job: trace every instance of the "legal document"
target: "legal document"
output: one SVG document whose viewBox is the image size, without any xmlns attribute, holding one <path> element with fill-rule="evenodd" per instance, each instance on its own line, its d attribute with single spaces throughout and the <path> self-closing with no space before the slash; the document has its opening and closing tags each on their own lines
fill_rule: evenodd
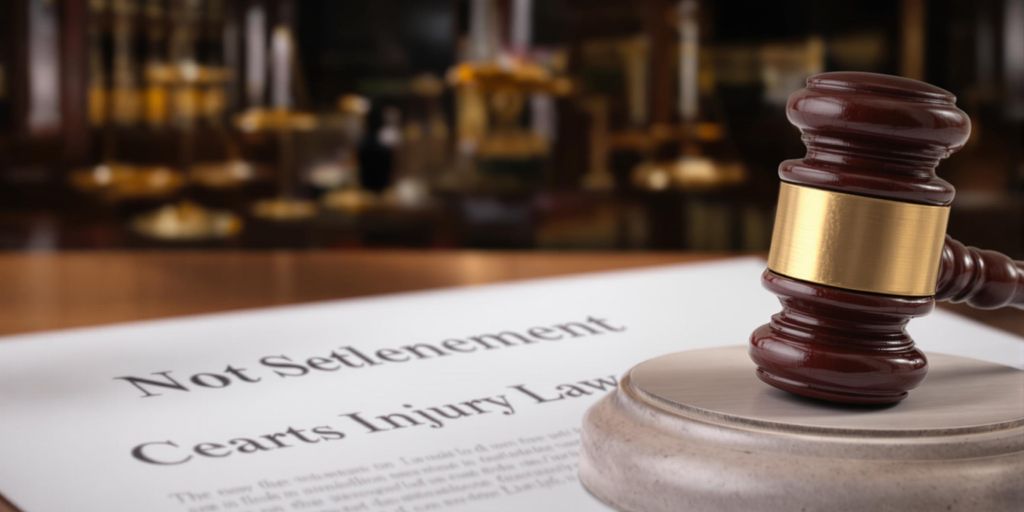
<svg viewBox="0 0 1024 512">
<path fill-rule="evenodd" d="M 0 494 L 23 511 L 332 511 L 607 510 L 581 487 L 576 476 L 580 422 L 587 407 L 615 388 L 618 378 L 637 362 L 666 353 L 713 346 L 745 344 L 751 332 L 780 309 L 775 297 L 760 288 L 761 259 L 742 258 L 720 262 L 662 267 L 283 307 L 0 338 Z M 1024 368 L 1024 343 L 1017 337 L 941 311 L 912 322 L 910 331 L 925 352 L 946 352 Z"/>
</svg>

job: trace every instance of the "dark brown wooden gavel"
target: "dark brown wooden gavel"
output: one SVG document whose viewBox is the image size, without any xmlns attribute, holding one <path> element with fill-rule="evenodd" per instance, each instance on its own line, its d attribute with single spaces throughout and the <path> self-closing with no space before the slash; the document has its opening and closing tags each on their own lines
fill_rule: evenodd
<svg viewBox="0 0 1024 512">
<path fill-rule="evenodd" d="M 1014 260 L 999 252 L 968 247 L 947 235 L 943 249 L 935 297 L 937 301 L 963 302 L 980 309 L 993 309 L 1010 306 L 1024 310 L 1024 262 Z"/>
<path fill-rule="evenodd" d="M 809 77 L 807 87 L 791 95 L 787 107 L 788 120 L 800 129 L 808 153 L 801 159 L 784 161 L 778 170 L 782 183 L 768 267 L 761 280 L 766 288 L 778 296 L 784 309 L 752 334 L 750 350 L 759 378 L 770 385 L 802 396 L 842 403 L 881 404 L 899 402 L 926 377 L 927 361 L 904 329 L 911 318 L 930 313 L 936 301 L 964 302 L 976 308 L 1024 307 L 1024 264 L 997 252 L 967 247 L 944 234 L 955 188 L 934 174 L 938 162 L 963 146 L 971 130 L 969 117 L 955 106 L 955 97 L 943 89 L 911 79 L 870 73 L 836 72 Z"/>
</svg>

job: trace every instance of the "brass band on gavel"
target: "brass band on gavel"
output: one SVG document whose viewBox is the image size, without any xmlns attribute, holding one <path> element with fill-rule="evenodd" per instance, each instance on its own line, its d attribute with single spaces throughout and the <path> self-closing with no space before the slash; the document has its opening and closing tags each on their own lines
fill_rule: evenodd
<svg viewBox="0 0 1024 512">
<path fill-rule="evenodd" d="M 854 195 L 796 185 L 782 182 L 768 265 L 773 272 L 804 281 L 851 290 L 891 295 L 918 296 L 934 295 L 949 211 L 949 206 L 927 205 Z"/>
</svg>

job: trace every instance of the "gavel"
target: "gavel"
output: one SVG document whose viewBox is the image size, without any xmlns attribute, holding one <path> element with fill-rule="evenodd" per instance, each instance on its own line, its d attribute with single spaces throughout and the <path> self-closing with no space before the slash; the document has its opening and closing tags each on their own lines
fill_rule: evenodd
<svg viewBox="0 0 1024 512">
<path fill-rule="evenodd" d="M 955 105 L 955 96 L 940 87 L 901 77 L 860 72 L 834 72 L 815 75 L 787 101 L 787 117 L 800 131 L 807 150 L 805 157 L 780 163 L 781 184 L 768 266 L 762 277 L 763 286 L 779 297 L 783 309 L 752 334 L 749 352 L 761 380 L 777 388 L 809 398 L 852 404 L 891 404 L 901 400 L 926 377 L 928 362 L 905 330 L 910 319 L 930 313 L 936 301 L 964 302 L 976 308 L 1024 307 L 1024 264 L 1000 253 L 968 247 L 946 235 L 946 224 L 956 189 L 935 174 L 937 164 L 964 145 L 970 133 L 970 118 Z"/>
</svg>

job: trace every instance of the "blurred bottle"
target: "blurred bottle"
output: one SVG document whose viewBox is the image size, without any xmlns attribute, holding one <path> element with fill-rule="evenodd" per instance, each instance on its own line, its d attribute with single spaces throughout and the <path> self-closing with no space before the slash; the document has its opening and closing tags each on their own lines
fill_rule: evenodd
<svg viewBox="0 0 1024 512">
<path fill-rule="evenodd" d="M 348 213 L 357 212 L 367 209 L 376 202 L 376 196 L 367 192 L 361 181 L 358 154 L 366 134 L 366 118 L 371 105 L 368 99 L 362 96 L 353 94 L 344 94 L 338 100 L 338 115 L 324 118 L 324 125 L 320 135 L 318 147 L 313 150 L 314 161 L 307 178 L 310 184 L 319 189 L 327 191 L 320 200 L 328 210 Z"/>
<path fill-rule="evenodd" d="M 166 65 L 166 13 L 161 3 L 150 0 L 111 0 L 113 48 L 111 73 L 107 107 L 114 147 L 110 159 L 121 164 L 134 166 L 157 167 L 175 166 L 173 135 L 167 123 L 169 113 L 168 106 L 167 83 L 169 69 Z"/>
<path fill-rule="evenodd" d="M 87 23 L 88 65 L 89 73 L 87 95 L 87 116 L 89 122 L 93 164 L 109 160 L 112 156 L 112 145 L 113 140 L 110 128 L 107 83 L 107 76 L 104 63 L 102 21 L 107 14 L 107 2 L 103 0 L 90 0 Z"/>
<path fill-rule="evenodd" d="M 110 93 L 112 118 L 119 127 L 133 127 L 140 118 L 140 98 L 138 84 L 138 71 L 136 67 L 137 62 L 134 57 L 134 48 L 135 24 L 138 5 L 132 0 L 112 0 L 112 25 L 113 47 L 111 89 Z"/>
<path fill-rule="evenodd" d="M 386 189 L 391 183 L 396 161 L 397 150 L 402 141 L 401 114 L 397 107 L 388 106 L 378 110 L 371 111 L 368 134 L 359 150 L 360 172 L 360 177 L 364 186 L 371 191 L 380 192 Z"/>
<path fill-rule="evenodd" d="M 656 143 L 653 157 L 637 166 L 633 172 L 633 182 L 639 189 L 651 191 L 674 190 L 699 191 L 736 185 L 746 180 L 746 172 L 728 137 L 723 115 L 718 110 L 714 95 L 714 82 L 713 67 L 703 64 L 700 55 L 700 37 L 699 4 L 696 0 L 682 0 L 676 7 L 676 19 L 679 41 L 677 110 L 678 120 L 674 125 L 656 125 L 652 127 L 652 137 Z"/>
<path fill-rule="evenodd" d="M 475 168 L 473 188 L 514 192 L 534 190 L 543 185 L 547 160 L 550 154 L 556 116 L 551 97 L 569 93 L 572 86 L 550 62 L 540 61 L 530 47 L 532 28 L 532 0 L 501 2 L 494 0 L 472 0 L 469 5 L 469 31 L 459 63 L 448 72 L 449 79 L 456 87 L 456 116 L 458 160 L 455 170 Z M 445 178 L 446 183 L 456 182 L 452 177 L 468 177 L 464 170 Z M 474 166 L 464 165 L 466 158 L 475 158 Z M 505 41 L 501 34 L 508 34 L 511 40 Z"/>
<path fill-rule="evenodd" d="M 401 142 L 395 153 L 396 159 L 394 163 L 395 174 L 386 196 L 389 202 L 400 207 L 415 208 L 426 206 L 430 202 L 431 191 L 448 166 L 449 131 L 440 104 L 440 97 L 445 88 L 440 78 L 426 73 L 414 78 L 410 84 L 411 97 L 406 118 L 402 130 Z"/>
<path fill-rule="evenodd" d="M 154 128 L 161 128 L 166 126 L 169 114 L 169 106 L 168 87 L 171 81 L 171 74 L 172 70 L 167 60 L 168 51 L 167 42 L 167 20 L 163 2 L 159 0 L 146 0 L 144 11 L 144 34 L 146 35 L 145 78 L 144 115 L 147 125 Z"/>
<path fill-rule="evenodd" d="M 194 158 L 189 164 L 191 179 L 198 185 L 211 189 L 233 188 L 246 184 L 254 178 L 254 167 L 242 157 L 239 145 L 227 127 L 228 90 L 232 74 L 226 66 L 225 30 L 226 26 L 224 0 L 206 0 L 197 6 L 200 10 L 192 20 L 183 20 L 193 25 L 193 48 L 186 51 L 195 55 L 192 61 L 187 60 L 182 64 L 194 69 L 190 93 L 195 101 L 191 134 L 194 141 Z"/>
</svg>

